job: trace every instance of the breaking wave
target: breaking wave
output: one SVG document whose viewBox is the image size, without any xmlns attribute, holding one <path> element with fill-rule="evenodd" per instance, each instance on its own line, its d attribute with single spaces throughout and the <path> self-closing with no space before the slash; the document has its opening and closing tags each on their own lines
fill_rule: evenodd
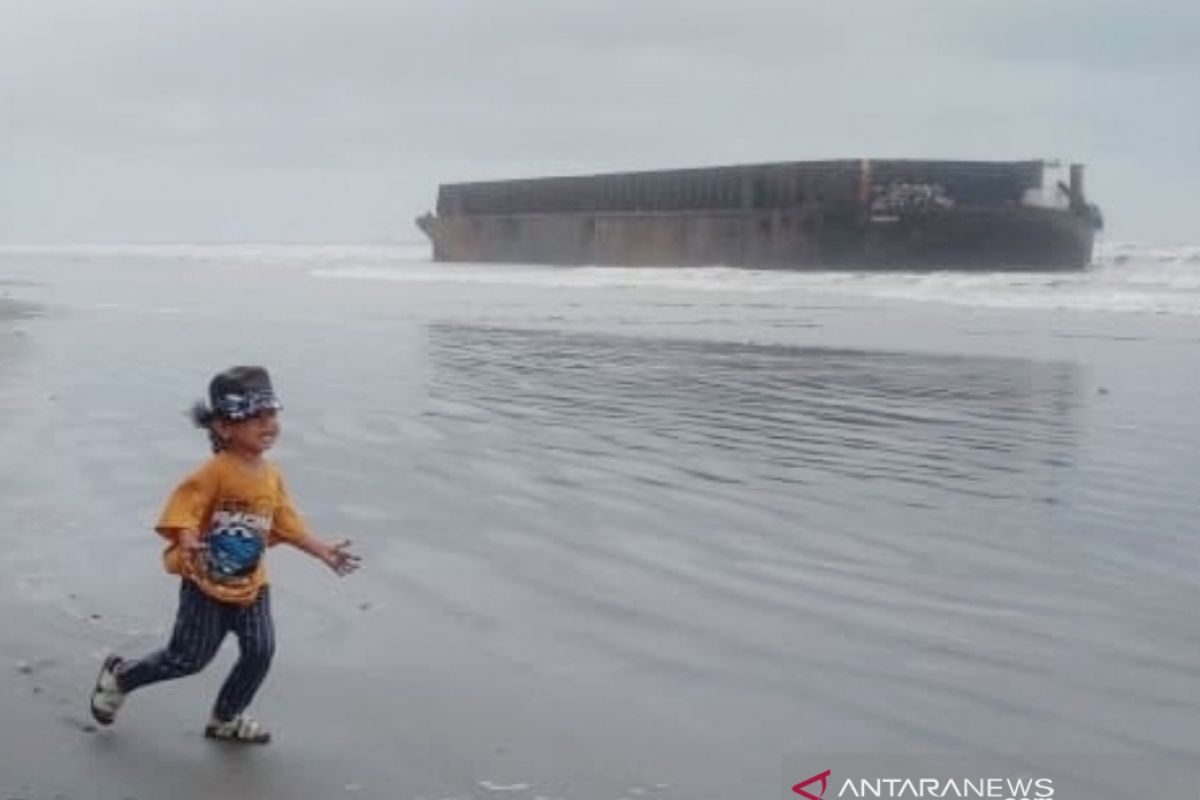
<svg viewBox="0 0 1200 800">
<path fill-rule="evenodd" d="M 222 268 L 266 267 L 298 270 L 315 279 L 385 283 L 514 286 L 553 289 L 650 289 L 712 293 L 789 295 L 796 300 L 823 296 L 992 308 L 1200 316 L 1200 245 L 1164 247 L 1124 242 L 1099 243 L 1093 267 L 1079 272 L 855 271 L 754 270 L 723 267 L 678 268 L 517 265 L 432 263 L 429 246 L 419 243 L 345 244 L 166 244 L 138 245 L 0 245 L 0 255 L 11 257 L 132 261 L 150 259 L 186 265 Z"/>
<path fill-rule="evenodd" d="M 1079 272 L 970 272 L 950 271 L 920 272 L 751 270 L 721 267 L 684 268 L 568 267 L 521 265 L 433 264 L 426 252 L 397 248 L 393 262 L 324 265 L 311 271 L 317 278 L 389 282 L 503 285 L 574 288 L 653 288 L 710 292 L 815 294 L 980 307 L 1043 310 L 1047 309 L 1200 316 L 1200 246 L 1154 247 L 1130 243 L 1107 243 L 1099 246 L 1093 267 Z"/>
</svg>

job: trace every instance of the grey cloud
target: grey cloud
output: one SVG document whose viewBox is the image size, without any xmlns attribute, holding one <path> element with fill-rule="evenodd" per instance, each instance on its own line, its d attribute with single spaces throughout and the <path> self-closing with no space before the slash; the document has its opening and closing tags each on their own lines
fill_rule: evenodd
<svg viewBox="0 0 1200 800">
<path fill-rule="evenodd" d="M 773 0 L 718 5 L 674 0 L 461 0 L 335 3 L 304 0 L 220 5 L 166 0 L 110 0 L 100 3 L 11 0 L 0 13 L 0 172 L 0 238 L 374 238 L 415 235 L 408 220 L 430 203 L 438 180 L 743 161 L 860 156 L 1032 157 L 1060 155 L 1089 161 L 1113 223 L 1128 236 L 1159 236 L 1197 221 L 1180 203 L 1168 222 L 1122 198 L 1197 168 L 1196 113 L 1178 101 L 1194 82 L 1196 11 L 1184 4 L 1160 3 L 1153 15 L 1116 1 L 956 0 L 825 3 Z M 54 202 L 66 184 L 74 196 Z"/>
<path fill-rule="evenodd" d="M 1071 64 L 1099 72 L 1097 79 L 1110 71 L 1155 72 L 1191 72 L 1194 78 L 1200 67 L 1200 6 L 1188 0 L 1158 0 L 1152 3 L 1138 3 L 1127 0 L 1059 0 L 1049 3 L 1032 0 L 1013 0 L 995 5 L 992 13 L 980 16 L 961 14 L 955 25 L 975 47 L 992 56 L 1020 62 L 1053 62 Z"/>
</svg>

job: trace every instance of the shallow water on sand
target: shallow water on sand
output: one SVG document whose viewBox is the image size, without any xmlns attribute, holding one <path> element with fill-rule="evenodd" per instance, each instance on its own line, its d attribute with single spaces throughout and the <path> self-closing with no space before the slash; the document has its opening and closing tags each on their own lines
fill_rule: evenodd
<svg viewBox="0 0 1200 800">
<path fill-rule="evenodd" d="M 155 646 L 171 612 L 171 585 L 156 572 L 156 542 L 147 529 L 171 483 L 204 455 L 204 441 L 181 417 L 212 371 L 236 362 L 268 363 L 287 407 L 278 459 L 317 530 L 354 538 L 369 562 L 365 572 L 341 585 L 290 554 L 274 552 L 281 658 L 260 703 L 298 753 L 322 753 L 336 768 L 312 773 L 275 753 L 251 768 L 219 762 L 197 791 L 244 779 L 265 796 L 324 797 L 349 790 L 370 797 L 771 797 L 781 793 L 783 764 L 809 751 L 1124 752 L 1197 755 L 1200 672 L 1195 508 L 1200 491 L 1200 316 L 955 306 L 785 285 L 765 296 L 735 281 L 728 288 L 524 279 L 476 266 L 443 282 L 411 254 L 297 249 L 247 252 L 161 249 L 143 252 L 22 252 L 0 256 L 3 295 L 39 306 L 38 316 L 0 323 L 0 446 L 15 457 L 0 469 L 3 600 L 29 621 L 4 633 L 5 651 L 55 656 L 44 680 L 66 708 L 75 682 L 90 682 L 95 654 L 108 644 L 136 651 Z M 174 760 L 200 759 L 164 692 L 116 733 L 128 758 L 151 731 Z M 72 757 L 91 782 L 153 796 L 167 774 L 123 771 L 93 745 Z M 21 779 L 0 789 L 71 787 L 71 761 L 58 773 L 29 762 L 3 764 Z M 421 280 L 390 279 L 419 269 Z"/>
</svg>

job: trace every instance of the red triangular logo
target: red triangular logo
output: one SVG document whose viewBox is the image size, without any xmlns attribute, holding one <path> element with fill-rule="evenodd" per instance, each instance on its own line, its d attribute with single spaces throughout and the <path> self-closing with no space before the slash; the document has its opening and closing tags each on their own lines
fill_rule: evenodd
<svg viewBox="0 0 1200 800">
<path fill-rule="evenodd" d="M 831 774 L 831 770 L 827 770 L 791 787 L 793 792 L 806 800 L 822 800 L 827 787 L 827 780 Z M 820 783 L 820 789 L 818 794 L 813 794 L 805 790 L 805 788 L 819 781 Z"/>
</svg>

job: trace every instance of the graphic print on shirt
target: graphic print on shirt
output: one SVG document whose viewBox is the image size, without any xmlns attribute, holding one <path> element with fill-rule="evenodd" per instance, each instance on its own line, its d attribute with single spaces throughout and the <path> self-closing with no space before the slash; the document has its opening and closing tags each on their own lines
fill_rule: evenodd
<svg viewBox="0 0 1200 800">
<path fill-rule="evenodd" d="M 263 554 L 272 524 L 271 508 L 269 503 L 248 503 L 236 501 L 220 501 L 213 512 L 206 541 L 207 551 L 205 562 L 208 578 L 217 583 L 231 583 L 245 578 L 254 572 Z"/>
</svg>

